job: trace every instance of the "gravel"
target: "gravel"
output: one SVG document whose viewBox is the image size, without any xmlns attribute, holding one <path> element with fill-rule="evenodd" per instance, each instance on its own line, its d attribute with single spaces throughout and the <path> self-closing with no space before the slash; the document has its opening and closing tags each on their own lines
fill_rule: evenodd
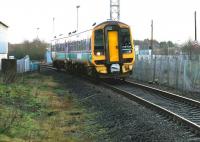
<svg viewBox="0 0 200 142">
<path fill-rule="evenodd" d="M 199 107 L 192 106 L 186 103 L 180 102 L 176 100 L 167 98 L 162 96 L 163 95 L 157 95 L 159 94 L 150 91 L 150 92 L 137 87 L 135 87 L 129 84 L 123 83 L 119 83 L 121 84 L 116 84 L 114 85 L 121 89 L 134 94 L 135 95 L 139 97 L 149 101 L 160 106 L 177 114 L 197 124 L 198 125 L 200 125 L 200 120 L 199 115 L 200 117 L 200 112 Z"/>
<path fill-rule="evenodd" d="M 169 92 L 177 94 L 181 96 L 190 98 L 195 100 L 200 101 L 200 94 L 197 92 L 188 92 L 184 91 L 186 92 L 179 90 L 177 90 L 171 87 L 162 85 L 160 84 L 154 84 L 142 81 L 136 80 L 132 78 L 127 79 L 130 81 L 132 81 L 142 84 L 156 88 L 167 91 L 169 91 Z"/>
<path fill-rule="evenodd" d="M 165 117 L 160 115 L 155 112 L 140 105 L 135 102 L 131 101 L 124 97 L 117 94 L 110 90 L 105 88 L 98 85 L 98 83 L 94 84 L 84 80 L 79 77 L 72 76 L 66 73 L 52 71 L 44 72 L 42 73 L 46 74 L 51 75 L 60 82 L 71 92 L 75 95 L 74 97 L 86 107 L 89 112 L 96 112 L 97 116 L 95 121 L 101 126 L 99 129 L 105 129 L 107 133 L 98 137 L 96 141 L 100 141 L 127 142 L 177 142 L 200 141 L 200 139 L 196 136 L 187 130 L 184 126 L 180 126 Z"/>
</svg>

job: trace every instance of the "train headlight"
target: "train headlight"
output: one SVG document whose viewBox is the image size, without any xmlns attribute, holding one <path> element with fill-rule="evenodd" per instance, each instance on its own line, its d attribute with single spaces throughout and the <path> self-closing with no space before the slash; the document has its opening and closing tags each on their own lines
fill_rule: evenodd
<svg viewBox="0 0 200 142">
<path fill-rule="evenodd" d="M 129 70 L 132 70 L 133 69 L 133 65 L 129 65 Z"/>
<path fill-rule="evenodd" d="M 128 53 L 132 53 L 132 50 L 128 50 Z"/>
<path fill-rule="evenodd" d="M 127 54 L 132 53 L 132 49 L 125 49 L 124 48 L 123 53 Z"/>
<path fill-rule="evenodd" d="M 98 56 L 104 55 L 104 52 L 98 51 L 97 52 L 96 50 L 95 55 Z"/>
<path fill-rule="evenodd" d="M 97 52 L 96 55 L 99 56 L 101 55 L 101 52 Z"/>
</svg>

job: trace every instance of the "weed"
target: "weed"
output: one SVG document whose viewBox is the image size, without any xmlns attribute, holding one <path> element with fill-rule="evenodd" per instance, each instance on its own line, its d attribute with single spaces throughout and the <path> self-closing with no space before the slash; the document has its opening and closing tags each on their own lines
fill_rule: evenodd
<svg viewBox="0 0 200 142">
<path fill-rule="evenodd" d="M 105 131 L 103 130 L 98 131 L 95 129 L 99 129 L 94 120 L 96 114 L 92 114 L 86 111 L 86 107 L 85 109 L 80 102 L 73 97 L 73 92 L 67 90 L 58 80 L 54 80 L 51 76 L 46 75 L 42 75 L 38 73 L 31 74 L 27 74 L 23 75 L 23 79 L 17 78 L 16 82 L 8 85 L 0 83 L 0 141 L 60 141 L 67 142 L 86 141 L 88 142 L 94 140 L 96 136 L 97 136 Z M 90 125 L 92 121 L 94 125 Z"/>
</svg>

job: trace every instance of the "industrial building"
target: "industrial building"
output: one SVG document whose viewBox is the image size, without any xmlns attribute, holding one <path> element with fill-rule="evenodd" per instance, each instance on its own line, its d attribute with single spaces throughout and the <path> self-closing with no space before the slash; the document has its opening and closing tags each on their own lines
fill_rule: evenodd
<svg viewBox="0 0 200 142">
<path fill-rule="evenodd" d="M 8 26 L 2 22 L 0 20 L 0 71 L 1 69 L 1 60 L 3 59 L 7 59 L 8 49 L 8 45 L 7 34 Z"/>
</svg>

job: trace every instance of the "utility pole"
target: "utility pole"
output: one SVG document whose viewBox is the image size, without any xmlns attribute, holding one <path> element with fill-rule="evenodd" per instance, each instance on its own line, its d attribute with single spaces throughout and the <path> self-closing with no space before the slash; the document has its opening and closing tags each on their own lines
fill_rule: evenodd
<svg viewBox="0 0 200 142">
<path fill-rule="evenodd" d="M 152 53 L 151 56 L 153 53 L 153 20 L 151 20 L 151 45 L 150 45 Z"/>
<path fill-rule="evenodd" d="M 39 39 L 38 35 L 39 33 L 39 29 L 41 28 L 37 27 L 36 29 L 37 35 L 37 39 Z"/>
<path fill-rule="evenodd" d="M 78 18 L 79 14 L 78 16 L 78 10 L 80 7 L 80 5 L 78 5 L 76 6 L 77 10 L 77 28 L 76 32 L 78 32 L 78 24 L 79 20 L 78 22 L 79 18 L 78 20 L 79 16 Z"/>
<path fill-rule="evenodd" d="M 55 36 L 55 17 L 53 17 L 53 25 L 52 30 L 53 28 L 52 33 L 53 39 Z"/>
<path fill-rule="evenodd" d="M 110 20 L 112 20 L 119 21 L 120 19 L 120 0 L 110 0 Z"/>
<path fill-rule="evenodd" d="M 155 57 L 154 60 L 153 76 L 153 82 L 155 82 L 156 70 L 156 57 L 155 50 L 153 46 L 153 28 L 154 30 L 153 20 L 151 20 L 151 53 L 152 51 L 151 56 L 151 61 L 153 61 L 153 53 Z"/>
<path fill-rule="evenodd" d="M 195 26 L 195 41 L 197 41 L 197 30 L 196 17 L 196 10 L 194 14 Z"/>
</svg>

